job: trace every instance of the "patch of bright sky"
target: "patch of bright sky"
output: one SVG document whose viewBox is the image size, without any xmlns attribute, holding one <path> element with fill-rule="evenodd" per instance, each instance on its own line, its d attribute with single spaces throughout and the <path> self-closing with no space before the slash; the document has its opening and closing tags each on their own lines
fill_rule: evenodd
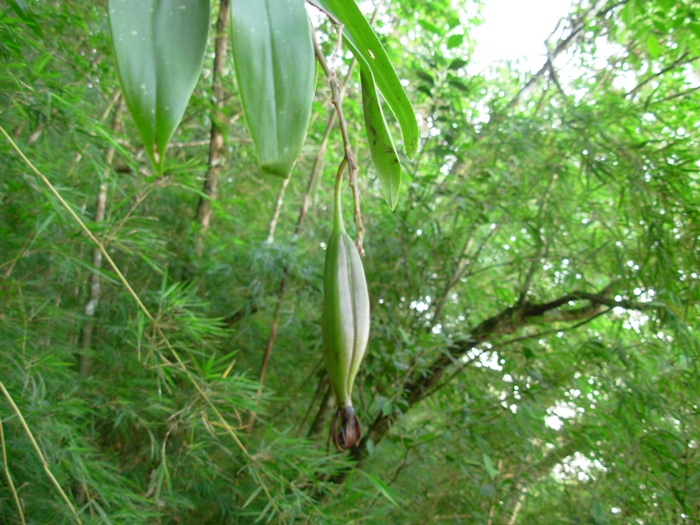
<svg viewBox="0 0 700 525">
<path fill-rule="evenodd" d="M 594 471 L 607 471 L 607 468 L 597 459 L 590 459 L 577 451 L 553 468 L 553 477 L 559 481 L 570 480 L 577 480 L 581 482 L 587 481 L 595 476 Z M 615 513 L 615 511 L 611 509 L 611 512 Z"/>
<path fill-rule="evenodd" d="M 485 0 L 482 12 L 484 23 L 475 29 L 471 35 L 477 44 L 472 63 L 480 70 L 486 69 L 499 61 L 518 61 L 518 69 L 525 71 L 536 71 L 541 67 L 546 56 L 545 41 L 555 28 L 558 22 L 570 12 L 571 0 Z"/>
</svg>

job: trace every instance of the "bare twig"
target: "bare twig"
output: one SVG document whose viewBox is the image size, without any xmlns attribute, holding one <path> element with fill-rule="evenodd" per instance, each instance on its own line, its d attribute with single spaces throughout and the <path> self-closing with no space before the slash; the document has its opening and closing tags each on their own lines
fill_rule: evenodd
<svg viewBox="0 0 700 525">
<path fill-rule="evenodd" d="M 541 259 L 546 255 L 548 247 L 546 240 L 542 235 L 541 228 L 552 193 L 552 189 L 558 177 L 556 170 L 553 172 L 545 193 L 540 202 L 536 223 L 537 230 L 536 237 L 538 246 L 535 253 L 532 258 L 529 268 L 519 293 L 518 304 L 520 308 L 524 308 L 526 304 L 531 285 L 536 272 L 539 267 Z"/>
<path fill-rule="evenodd" d="M 341 24 L 332 14 L 322 7 L 316 2 L 311 0 L 307 0 L 308 3 L 313 6 L 328 17 L 330 21 L 336 25 L 336 26 L 340 26 Z"/>
<path fill-rule="evenodd" d="M 660 104 L 678 98 L 680 98 L 695 92 L 695 91 L 700 90 L 700 86 L 696 86 L 687 90 L 665 97 L 661 99 L 652 101 L 653 104 Z"/>
<path fill-rule="evenodd" d="M 322 400 L 321 401 L 317 412 L 314 418 L 307 434 L 307 438 L 312 438 L 320 433 L 323 428 L 326 417 L 329 413 L 333 403 L 333 397 L 330 383 L 328 383 Z"/>
<path fill-rule="evenodd" d="M 421 401 L 434 392 L 445 371 L 475 347 L 533 324 L 552 322 L 581 320 L 580 326 L 616 307 L 627 309 L 642 310 L 656 308 L 656 305 L 625 300 L 615 300 L 607 296 L 611 291 L 611 285 L 596 294 L 581 292 L 572 292 L 549 302 L 536 304 L 528 303 L 525 308 L 511 307 L 505 309 L 496 315 L 485 320 L 472 329 L 469 336 L 452 344 L 424 370 L 407 377 L 399 388 L 409 408 Z M 378 413 L 362 441 L 372 439 L 376 445 L 385 437 L 397 415 L 395 414 L 386 415 Z M 588 301 L 592 305 L 581 308 L 560 312 L 556 310 L 572 301 Z M 353 452 L 355 459 L 362 460 L 366 452 L 362 442 Z M 605 306 L 609 308 L 599 314 L 600 308 Z M 507 344 L 512 344 L 516 340 L 509 340 Z"/>
<path fill-rule="evenodd" d="M 530 93 L 544 76 L 546 72 L 551 71 L 553 74 L 553 61 L 575 43 L 582 36 L 585 25 L 585 15 L 579 20 L 574 23 L 568 36 L 560 40 L 554 48 L 550 51 L 548 42 L 545 42 L 548 52 L 546 61 L 543 65 L 529 80 L 511 100 L 508 107 L 513 108 L 526 96 Z"/>
<path fill-rule="evenodd" d="M 457 376 L 463 372 L 467 368 L 489 350 L 483 349 L 472 357 L 461 364 L 448 378 L 437 385 L 431 390 L 427 393 L 425 397 L 428 398 L 448 384 Z"/>
<path fill-rule="evenodd" d="M 325 74 L 332 93 L 332 102 L 338 116 L 339 125 L 343 141 L 345 154 L 345 160 L 348 165 L 351 186 L 353 191 L 354 208 L 353 212 L 356 226 L 356 245 L 359 253 L 364 256 L 363 239 L 365 231 L 362 221 L 360 207 L 360 196 L 359 187 L 357 181 L 357 173 L 358 169 L 353 154 L 347 128 L 347 123 L 344 116 L 342 108 L 342 95 L 337 82 L 335 72 L 331 70 L 319 45 L 314 31 L 312 33 L 314 48 L 317 60 L 321 66 Z M 342 26 L 339 26 L 339 33 L 342 33 Z"/>
<path fill-rule="evenodd" d="M 546 40 L 545 44 L 548 49 L 548 55 L 544 63 L 540 69 L 530 77 L 528 81 L 509 102 L 507 108 L 511 109 L 517 106 L 527 95 L 533 91 L 548 71 L 551 71 L 550 66 L 556 58 L 562 54 L 583 37 L 587 16 L 599 9 L 600 0 L 594 2 L 578 20 L 572 21 L 569 34 L 564 38 L 560 39 L 550 52 L 548 41 L 557 31 L 559 24 Z M 488 126 L 483 129 L 476 135 L 475 140 L 480 141 L 487 137 L 486 128 L 492 129 L 504 118 L 504 114 L 498 114 L 489 120 Z M 449 172 L 451 176 L 461 172 L 465 165 L 464 158 L 459 158 L 453 165 Z M 599 10 L 595 15 L 599 18 L 604 17 L 609 10 Z"/>
<path fill-rule="evenodd" d="M 261 394 L 267 368 L 278 329 L 280 311 L 281 311 L 282 300 L 281 299 L 284 295 L 289 270 L 286 268 L 283 278 L 280 283 L 280 288 L 278 294 L 278 299 L 274 314 L 272 323 L 265 350 L 263 355 L 263 359 L 259 376 L 259 386 L 256 396 L 259 398 Z M 254 426 L 256 415 L 256 411 L 251 411 L 247 427 L 248 433 L 252 433 Z"/>
<path fill-rule="evenodd" d="M 38 237 L 38 227 L 25 241 L 17 253 L 13 258 L 6 262 L 1 265 L 0 264 L 0 268 L 7 266 L 6 270 L 3 274 L 3 279 L 6 280 L 8 279 L 13 271 L 16 264 L 19 259 L 26 255 L 28 249 L 30 245 L 34 243 Z"/>
<path fill-rule="evenodd" d="M 296 435 L 299 436 L 307 422 L 313 407 L 321 396 L 323 389 L 326 385 L 328 381 L 328 377 L 324 370 L 324 372 L 321 375 L 317 389 L 315 394 L 310 404 L 300 425 L 298 426 Z"/>
<path fill-rule="evenodd" d="M 291 172 L 283 181 L 280 188 L 277 199 L 274 212 L 269 224 L 268 231 L 268 235 L 266 241 L 269 245 L 274 242 L 274 234 L 281 210 L 283 204 L 283 200 L 286 189 L 289 183 L 291 176 Z"/>
<path fill-rule="evenodd" d="M 543 319 L 543 321 L 554 322 L 563 322 L 584 319 L 568 327 L 559 327 L 509 339 L 505 341 L 499 342 L 497 347 L 483 350 L 472 358 L 465 362 L 454 372 L 446 379 L 442 381 L 430 390 L 425 396 L 426 399 L 447 385 L 466 368 L 487 351 L 500 351 L 505 347 L 521 342 L 534 339 L 538 339 L 556 333 L 563 333 L 575 330 L 610 312 L 613 308 L 608 308 L 604 310 L 600 311 L 600 305 L 594 303 L 593 305 L 565 312 L 560 316 L 556 318 L 552 316 Z"/>
<path fill-rule="evenodd" d="M 470 255 L 472 244 L 471 233 L 467 241 L 461 257 L 459 259 L 454 272 L 442 293 L 435 302 L 435 310 L 432 321 L 431 327 L 436 325 L 442 317 L 443 310 L 447 300 L 450 291 L 467 273 L 473 262 L 478 260 L 481 253 L 491 238 L 498 230 L 501 226 L 496 226 L 496 228 L 490 228 L 488 232 L 474 254 Z"/>
</svg>

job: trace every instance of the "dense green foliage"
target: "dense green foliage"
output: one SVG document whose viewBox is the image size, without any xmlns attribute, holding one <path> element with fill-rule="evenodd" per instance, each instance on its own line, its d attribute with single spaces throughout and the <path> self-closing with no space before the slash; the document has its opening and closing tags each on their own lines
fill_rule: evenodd
<svg viewBox="0 0 700 525">
<path fill-rule="evenodd" d="M 504 65 L 479 74 L 470 62 L 472 20 L 454 0 L 383 2 L 375 26 L 419 117 L 420 141 L 413 161 L 402 155 L 403 183 L 395 211 L 388 209 L 372 164 L 364 130 L 359 69 L 355 70 L 344 99 L 345 115 L 358 162 L 372 324 L 367 357 L 355 383 L 354 406 L 365 434 L 358 450 L 337 454 L 327 442 L 333 408 L 320 347 L 324 248 L 332 229 L 333 181 L 344 150 L 336 124 L 326 148 L 324 133 L 333 112 L 325 77 L 319 75 L 308 137 L 289 182 L 263 174 L 244 121 L 229 52 L 220 71 L 224 104 L 219 108 L 213 87 L 215 18 L 203 70 L 181 124 L 171 140 L 162 177 L 155 174 L 132 120 L 122 105 L 104 1 L 0 1 L 0 127 L 0 228 L 0 406 L 3 470 L 0 474 L 0 523 L 23 523 L 251 523 L 700 524 L 700 495 L 698 342 L 700 287 L 700 93 L 695 61 L 700 55 L 700 8 L 690 0 L 613 1 L 577 6 L 550 41 L 550 62 L 535 76 Z M 197 212 L 207 174 L 212 122 L 222 130 L 223 146 L 211 224 L 203 225 Z M 335 56 L 337 30 L 313 8 L 320 43 L 342 81 L 352 55 Z M 102 245 L 142 303 L 143 309 L 68 210 L 29 163 L 33 163 Z M 258 377 L 271 330 L 276 333 L 261 395 Z M 308 184 L 320 149 L 325 162 L 320 177 Z M 280 187 L 286 188 L 279 218 L 273 222 Z M 350 233 L 352 201 L 347 190 L 344 207 Z M 394 139 L 403 136 L 386 110 Z"/>
</svg>

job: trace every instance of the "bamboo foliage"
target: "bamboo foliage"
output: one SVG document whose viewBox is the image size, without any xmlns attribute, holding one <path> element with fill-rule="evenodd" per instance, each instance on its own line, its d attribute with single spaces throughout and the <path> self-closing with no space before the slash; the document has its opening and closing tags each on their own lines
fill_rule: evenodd
<svg viewBox="0 0 700 525">
<path fill-rule="evenodd" d="M 700 97 L 692 72 L 699 50 L 692 4 L 666 1 L 578 4 L 549 38 L 547 56 L 531 73 L 508 63 L 481 68 L 472 63 L 474 20 L 459 2 L 309 2 L 304 21 L 318 68 L 303 145 L 281 198 L 281 178 L 265 175 L 248 123 L 225 24 L 208 38 L 188 104 L 170 140 L 161 174 L 154 167 L 135 118 L 126 115 L 114 126 L 120 82 L 106 3 L 10 1 L 0 4 L 0 371 L 0 523 L 205 523 L 417 523 L 590 524 L 700 523 L 700 458 L 697 453 L 699 249 L 698 132 Z M 344 253 L 350 254 L 365 228 L 363 265 L 371 323 L 364 362 L 339 381 L 357 421 L 345 413 L 332 425 L 337 403 L 324 364 L 323 336 L 325 258 L 341 251 L 331 244 L 337 181 L 345 222 Z M 414 159 L 409 161 L 408 139 L 385 83 L 398 81 L 420 124 Z M 382 162 L 401 165 L 401 190 L 374 157 L 371 124 L 388 133 L 373 144 L 396 147 Z M 391 80 L 365 64 L 379 41 L 393 68 Z M 209 204 L 207 235 L 195 211 L 202 200 Z M 222 9 L 217 1 L 205 25 L 220 25 Z M 80 374 L 80 354 L 91 356 L 89 370 Z M 215 176 L 216 193 L 203 186 Z"/>
</svg>

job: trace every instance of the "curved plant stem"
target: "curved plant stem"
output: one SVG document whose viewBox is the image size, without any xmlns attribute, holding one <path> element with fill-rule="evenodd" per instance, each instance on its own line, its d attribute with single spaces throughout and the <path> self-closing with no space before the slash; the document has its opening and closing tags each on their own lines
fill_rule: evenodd
<svg viewBox="0 0 700 525">
<path fill-rule="evenodd" d="M 19 517 L 22 525 L 25 525 L 25 521 L 21 504 L 10 473 L 7 456 L 2 419 L 0 416 L 0 443 L 2 451 L 4 470 L 9 487 L 18 510 Z"/>
<path fill-rule="evenodd" d="M 46 473 L 58 491 L 64 501 L 70 509 L 77 523 L 82 525 L 82 523 L 73 505 L 51 471 L 48 463 L 24 418 L 9 392 L 6 389 L 2 381 L 0 381 L 0 389 L 7 399 L 13 410 L 17 416 L 22 426 L 30 440 L 39 458 Z M 3 440 L 3 455 L 4 453 L 4 438 Z"/>
<path fill-rule="evenodd" d="M 333 229 L 334 231 L 339 230 L 345 231 L 342 216 L 342 185 L 343 173 L 348 165 L 347 158 L 344 158 L 341 162 L 337 170 L 334 191 L 334 210 Z"/>
</svg>

